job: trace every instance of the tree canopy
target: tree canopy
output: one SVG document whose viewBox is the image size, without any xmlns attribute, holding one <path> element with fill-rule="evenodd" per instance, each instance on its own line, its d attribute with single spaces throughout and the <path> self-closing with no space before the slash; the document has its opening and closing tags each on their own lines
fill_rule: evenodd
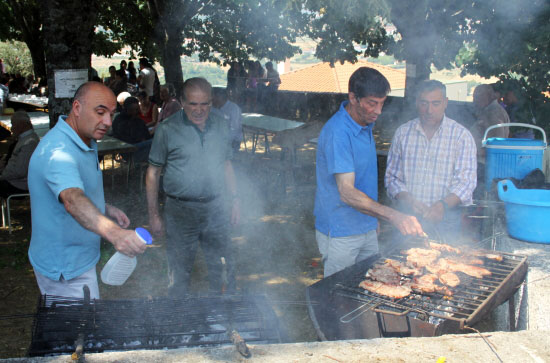
<svg viewBox="0 0 550 363">
<path fill-rule="evenodd" d="M 44 50 L 52 46 L 44 36 L 43 18 L 47 7 L 56 4 L 55 13 L 64 12 L 67 19 L 83 5 L 92 6 L 96 15 L 92 24 L 91 50 L 96 54 L 109 56 L 128 46 L 132 56 L 143 56 L 159 60 L 165 70 L 166 80 L 180 87 L 183 80 L 180 61 L 182 55 L 197 54 L 200 60 L 221 63 L 251 58 L 282 60 L 300 51 L 294 44 L 299 36 L 308 36 L 317 42 L 316 57 L 331 62 L 356 61 L 360 55 L 377 57 L 383 51 L 407 62 L 407 94 L 419 81 L 429 78 L 431 65 L 440 69 L 460 65 L 464 72 L 477 73 L 485 77 L 497 76 L 504 80 L 514 80 L 532 96 L 540 98 L 541 91 L 550 90 L 549 68 L 550 0 L 532 0 L 527 7 L 521 0 L 420 0 L 412 2 L 393 0 L 356 1 L 352 0 L 233 0 L 204 1 L 200 0 L 86 0 L 68 1 L 0 0 L 0 40 L 22 40 L 30 47 L 36 75 L 45 74 Z M 396 32 L 388 34 L 391 25 L 395 26 Z"/>
</svg>

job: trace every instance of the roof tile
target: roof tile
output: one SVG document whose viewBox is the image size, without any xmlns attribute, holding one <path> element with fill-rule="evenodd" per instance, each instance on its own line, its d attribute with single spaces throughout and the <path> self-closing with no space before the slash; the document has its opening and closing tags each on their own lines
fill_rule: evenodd
<svg viewBox="0 0 550 363">
<path fill-rule="evenodd" d="M 365 66 L 376 69 L 382 73 L 388 80 L 392 90 L 401 89 L 405 88 L 406 71 L 389 67 L 366 61 L 359 61 L 353 64 L 347 61 L 345 64 L 335 63 L 333 69 L 328 62 L 320 63 L 298 70 L 287 73 L 280 76 L 281 80 L 280 90 L 291 91 L 311 92 L 334 93 L 348 93 L 348 82 L 352 73 L 359 68 Z"/>
</svg>

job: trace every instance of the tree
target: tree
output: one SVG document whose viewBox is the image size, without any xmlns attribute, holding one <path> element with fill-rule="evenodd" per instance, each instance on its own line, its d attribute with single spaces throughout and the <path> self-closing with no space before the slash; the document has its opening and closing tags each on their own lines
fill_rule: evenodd
<svg viewBox="0 0 550 363">
<path fill-rule="evenodd" d="M 44 0 L 40 10 L 43 21 L 43 35 L 46 45 L 46 65 L 49 94 L 49 105 L 50 127 L 54 126 L 60 114 L 67 114 L 71 107 L 70 98 L 55 98 L 55 92 L 54 71 L 58 69 L 90 69 L 94 32 L 98 11 L 98 3 L 94 0 L 79 1 L 61 0 Z"/>
<path fill-rule="evenodd" d="M 522 122 L 529 122 L 534 118 L 550 131 L 550 121 L 547 116 L 550 111 L 549 99 L 542 92 L 550 92 L 550 24 L 548 20 L 550 16 L 550 2 L 546 0 L 532 0 L 528 6 L 518 0 L 490 0 L 483 2 L 476 3 L 473 8 L 476 13 L 485 15 L 477 18 L 471 25 L 468 44 L 459 55 L 458 64 L 463 67 L 464 73 L 478 74 L 488 78 L 494 76 L 499 77 L 505 89 L 515 89 L 520 99 L 525 100 L 524 105 Z"/>
<path fill-rule="evenodd" d="M 35 77 L 46 77 L 44 44 L 41 30 L 42 22 L 40 8 L 36 0 L 4 0 L 0 2 L 0 39 L 4 41 L 11 40 L 17 40 L 25 42 L 30 52 L 32 58 Z"/>
<path fill-rule="evenodd" d="M 463 0 L 429 0 L 407 1 L 392 0 L 363 2 L 347 0 L 312 0 L 306 2 L 306 7 L 318 16 L 312 23 L 313 27 L 312 36 L 318 40 L 317 55 L 322 60 L 332 62 L 338 60 L 355 62 L 359 54 L 376 57 L 382 50 L 395 55 L 395 58 L 407 61 L 406 97 L 413 94 L 418 82 L 429 79 L 432 63 L 438 68 L 450 67 L 464 43 L 463 31 L 468 24 L 473 1 Z M 388 36 L 383 26 L 393 24 L 397 30 L 396 36 Z M 363 45 L 364 50 L 358 52 L 357 45 Z"/>
<path fill-rule="evenodd" d="M 159 0 L 137 1 L 128 0 L 104 6 L 100 15 L 101 24 L 107 29 L 114 40 L 140 50 L 139 53 L 150 58 L 158 58 L 165 71 L 166 81 L 174 84 L 179 92 L 183 83 L 180 57 L 184 55 L 198 54 L 200 60 L 215 62 L 219 64 L 234 60 L 245 60 L 251 57 L 282 60 L 294 54 L 300 50 L 291 44 L 304 28 L 306 16 L 303 12 L 299 1 L 255 0 L 225 0 L 215 1 L 183 0 Z"/>
<path fill-rule="evenodd" d="M 0 53 L 2 56 L 3 62 L 6 67 L 6 72 L 15 74 L 20 73 L 24 76 L 33 72 L 33 63 L 28 49 L 25 43 L 17 41 L 11 41 L 9 42 L 0 43 Z"/>
</svg>

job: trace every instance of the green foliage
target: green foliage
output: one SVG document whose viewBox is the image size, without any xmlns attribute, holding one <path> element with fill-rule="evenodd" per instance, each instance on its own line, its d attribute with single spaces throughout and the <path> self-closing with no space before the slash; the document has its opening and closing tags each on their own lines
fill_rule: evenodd
<svg viewBox="0 0 550 363">
<path fill-rule="evenodd" d="M 0 42 L 0 53 L 6 68 L 6 73 L 20 73 L 24 75 L 31 74 L 33 73 L 33 66 L 32 61 L 28 47 L 22 42 L 18 41 Z"/>
<path fill-rule="evenodd" d="M 388 39 L 382 21 L 383 17 L 388 14 L 388 8 L 386 2 L 382 1 L 331 0 L 310 0 L 303 3 L 308 12 L 310 25 L 307 35 L 318 42 L 315 57 L 333 63 L 338 61 L 342 63 L 346 61 L 356 62 L 359 55 L 376 57 L 382 50 Z M 358 45 L 363 45 L 363 51 L 356 49 Z"/>
<path fill-rule="evenodd" d="M 218 86 L 225 87 L 227 80 L 227 71 L 223 69 L 218 66 L 210 64 L 201 64 L 186 62 L 182 62 L 182 67 L 183 75 L 184 79 L 195 77 L 202 77 L 206 79 L 214 86 Z"/>
<path fill-rule="evenodd" d="M 550 92 L 550 22 L 550 0 L 534 0 L 529 2 L 529 7 L 519 0 L 488 0 L 473 4 L 476 13 L 484 15 L 478 17 L 476 22 L 471 24 L 471 29 L 468 34 L 469 43 L 457 58 L 458 62 L 463 68 L 465 73 L 476 73 L 485 77 L 496 76 L 500 78 L 501 88 L 514 90 L 522 106 L 519 113 L 521 122 L 530 122 L 533 118 L 550 132 L 550 101 L 542 92 Z"/>
</svg>

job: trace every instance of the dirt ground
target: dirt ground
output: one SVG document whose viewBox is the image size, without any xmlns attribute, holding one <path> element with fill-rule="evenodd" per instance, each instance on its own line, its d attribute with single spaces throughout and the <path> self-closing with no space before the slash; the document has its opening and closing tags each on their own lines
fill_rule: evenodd
<svg viewBox="0 0 550 363">
<path fill-rule="evenodd" d="M 264 154 L 261 148 L 253 155 L 242 150 L 236 155 L 234 164 L 239 182 L 239 191 L 242 201 L 242 222 L 233 229 L 232 239 L 236 249 L 238 288 L 244 293 L 268 295 L 291 341 L 315 341 L 317 337 L 309 318 L 305 301 L 305 287 L 319 280 L 322 276 L 322 269 L 314 235 L 313 204 L 315 190 L 314 175 L 315 146 L 307 144 L 298 153 L 298 166 L 293 173 L 283 171 L 280 149 L 273 148 L 269 154 Z M 28 261 L 27 254 L 31 233 L 29 201 L 25 199 L 12 202 L 12 222 L 15 229 L 10 235 L 6 229 L 0 229 L 0 271 L 3 277 L 0 284 L 0 358 L 25 356 L 30 340 L 32 328 L 32 315 L 35 310 L 39 295 L 31 266 Z M 160 247 L 148 249 L 144 255 L 139 257 L 137 269 L 126 283 L 118 288 L 100 283 L 100 293 L 103 299 L 124 299 L 166 295 L 168 282 L 164 242 L 158 239 L 154 244 Z M 132 171 L 127 187 L 120 164 L 115 164 L 115 170 L 108 169 L 104 171 L 106 201 L 120 207 L 128 214 L 132 222 L 131 227 L 147 226 L 147 217 L 145 191 L 140 190 L 139 180 L 140 174 L 139 168 Z M 190 292 L 206 291 L 206 269 L 204 261 L 199 251 Z M 102 243 L 102 258 L 98 266 L 98 273 L 114 251 L 110 244 Z M 111 186 L 111 172 L 115 172 L 115 186 Z"/>
</svg>

